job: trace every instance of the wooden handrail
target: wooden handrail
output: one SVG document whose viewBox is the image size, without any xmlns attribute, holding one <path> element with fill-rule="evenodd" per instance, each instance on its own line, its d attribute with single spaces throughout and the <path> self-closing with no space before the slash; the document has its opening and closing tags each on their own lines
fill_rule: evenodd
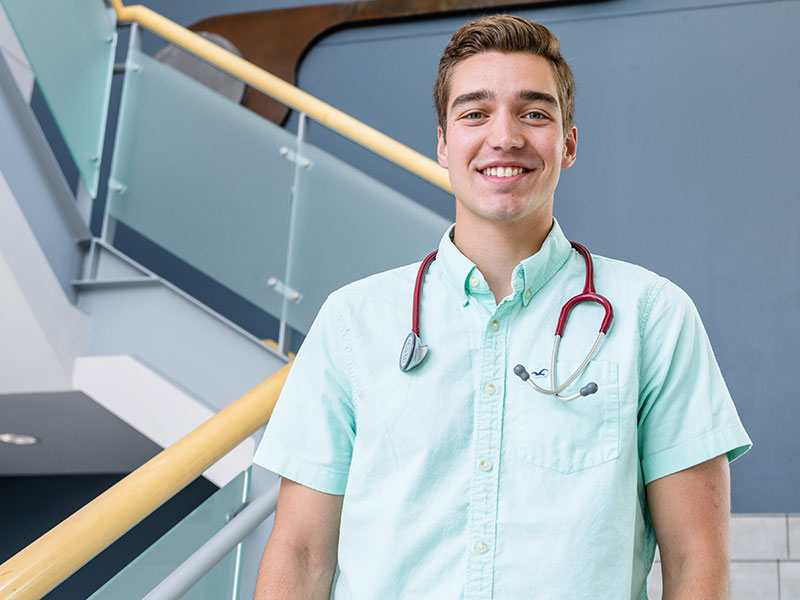
<svg viewBox="0 0 800 600">
<path fill-rule="evenodd" d="M 120 21 L 137 23 L 160 36 L 217 66 L 288 106 L 305 113 L 315 120 L 447 191 L 451 191 L 447 171 L 430 159 L 388 136 L 292 85 L 231 52 L 226 50 L 142 5 L 124 6 L 121 0 L 110 0 Z"/>
<path fill-rule="evenodd" d="M 38 600 L 155 510 L 222 457 L 268 421 L 291 365 L 289 364 L 214 416 L 202 425 L 143 465 L 15 555 L 0 566 L 0 600 Z"/>
</svg>

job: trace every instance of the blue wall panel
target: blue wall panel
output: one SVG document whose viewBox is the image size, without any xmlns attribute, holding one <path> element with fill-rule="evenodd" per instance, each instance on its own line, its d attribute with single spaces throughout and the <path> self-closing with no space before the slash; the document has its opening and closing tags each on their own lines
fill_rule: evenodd
<svg viewBox="0 0 800 600">
<path fill-rule="evenodd" d="M 665 275 L 688 291 L 698 306 L 742 418 L 756 445 L 753 451 L 733 466 L 733 509 L 739 512 L 797 512 L 800 508 L 800 472 L 795 431 L 800 430 L 800 413 L 790 373 L 799 360 L 800 312 L 795 301 L 800 292 L 800 191 L 799 150 L 800 116 L 796 108 L 800 92 L 800 40 L 794 28 L 800 20 L 800 2 L 709 2 L 702 6 L 679 0 L 665 2 L 620 0 L 606 3 L 522 11 L 522 15 L 546 23 L 557 33 L 577 79 L 578 162 L 564 174 L 556 198 L 556 214 L 569 237 L 586 243 L 594 252 L 637 263 Z M 343 31 L 322 41 L 306 58 L 298 78 L 302 88 L 434 157 L 436 120 L 430 95 L 438 56 L 451 34 L 467 17 Z M 453 213 L 446 195 L 410 182 L 388 165 L 318 126 L 311 131 L 313 141 L 334 153 L 345 152 L 361 169 L 372 172 L 447 217 Z"/>
<path fill-rule="evenodd" d="M 790 374 L 800 355 L 795 339 L 800 335 L 800 314 L 795 303 L 800 291 L 800 175 L 798 171 L 800 115 L 796 108 L 800 90 L 800 39 L 794 30 L 800 19 L 800 0 L 705 0 L 619 0 L 520 11 L 521 15 L 546 23 L 558 34 L 578 80 L 579 162 L 564 174 L 556 199 L 556 213 L 569 237 L 585 242 L 594 252 L 641 264 L 674 280 L 691 294 L 699 309 L 744 422 L 757 446 L 733 467 L 733 509 L 739 512 L 800 512 L 800 467 L 795 460 L 800 414 Z M 433 158 L 436 121 L 431 95 L 438 57 L 453 31 L 469 17 L 462 16 L 342 30 L 320 41 L 300 66 L 299 86 Z M 450 219 L 454 213 L 451 197 L 316 124 L 309 129 L 311 141 Z M 171 17 L 188 24 L 213 14 L 209 5 L 173 1 L 148 3 L 153 9 L 168 8 Z M 307 4 L 303 1 L 273 3 L 238 0 L 225 7 L 230 12 Z"/>
</svg>

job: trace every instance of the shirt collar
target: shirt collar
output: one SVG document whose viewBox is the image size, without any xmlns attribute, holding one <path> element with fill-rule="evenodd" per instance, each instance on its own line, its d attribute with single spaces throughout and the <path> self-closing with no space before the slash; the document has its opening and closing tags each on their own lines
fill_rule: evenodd
<svg viewBox="0 0 800 600">
<path fill-rule="evenodd" d="M 571 244 L 564 235 L 556 219 L 540 250 L 519 264 L 512 274 L 512 288 L 515 294 L 521 294 L 523 305 L 527 306 L 532 298 L 555 274 L 565 262 L 571 251 Z M 470 293 L 488 292 L 488 286 L 473 262 L 463 255 L 454 244 L 452 240 L 455 224 L 445 232 L 440 242 L 436 261 L 442 268 L 445 278 L 463 299 L 465 303 L 469 301 Z"/>
</svg>

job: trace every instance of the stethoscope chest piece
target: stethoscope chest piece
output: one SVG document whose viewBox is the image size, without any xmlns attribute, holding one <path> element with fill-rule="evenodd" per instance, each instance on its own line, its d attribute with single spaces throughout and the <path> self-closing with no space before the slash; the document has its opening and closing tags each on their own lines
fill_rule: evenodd
<svg viewBox="0 0 800 600">
<path fill-rule="evenodd" d="M 411 370 L 422 362 L 428 353 L 428 346 L 423 345 L 420 339 L 416 333 L 412 331 L 407 336 L 403 345 L 399 361 L 400 369 L 405 372 Z"/>
</svg>

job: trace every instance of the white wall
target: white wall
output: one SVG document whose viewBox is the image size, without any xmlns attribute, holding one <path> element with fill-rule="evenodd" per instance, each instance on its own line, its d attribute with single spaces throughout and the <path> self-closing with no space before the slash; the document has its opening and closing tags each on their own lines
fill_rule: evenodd
<svg viewBox="0 0 800 600">
<path fill-rule="evenodd" d="M 89 318 L 70 303 L 45 257 L 1 170 L 0 173 L 0 291 L 0 336 L 4 341 L 0 346 L 0 393 L 16 393 L 30 391 L 49 391 L 69 389 L 73 362 L 86 342 L 89 326 Z"/>
<path fill-rule="evenodd" d="M 0 51 L 5 59 L 26 101 L 30 101 L 32 93 L 34 81 L 34 76 L 32 72 L 23 50 L 17 39 L 12 27 L 2 6 L 0 4 Z"/>
</svg>

